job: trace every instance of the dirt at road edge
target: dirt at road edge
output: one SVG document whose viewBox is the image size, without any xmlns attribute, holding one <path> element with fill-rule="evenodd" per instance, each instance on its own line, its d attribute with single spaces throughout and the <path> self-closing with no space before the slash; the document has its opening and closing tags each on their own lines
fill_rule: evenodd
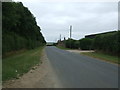
<svg viewBox="0 0 120 90">
<path fill-rule="evenodd" d="M 62 86 L 59 80 L 54 71 L 54 70 L 51 65 L 49 61 L 45 52 L 45 48 L 43 51 L 41 61 L 42 59 L 42 64 L 38 65 L 35 70 L 31 70 L 27 73 L 25 74 L 21 77 L 19 79 L 11 80 L 8 81 L 3 84 L 3 88 L 61 88 Z"/>
</svg>

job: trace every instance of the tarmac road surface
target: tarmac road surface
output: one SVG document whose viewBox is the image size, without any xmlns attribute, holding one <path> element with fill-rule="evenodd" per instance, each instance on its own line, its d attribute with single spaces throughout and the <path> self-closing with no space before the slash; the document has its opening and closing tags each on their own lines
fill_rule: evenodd
<svg viewBox="0 0 120 90">
<path fill-rule="evenodd" d="M 63 50 L 59 49 L 54 46 L 47 46 L 46 49 L 47 56 L 50 61 L 51 64 L 54 69 L 55 72 L 61 83 L 64 88 L 118 88 L 118 66 L 114 64 L 109 63 L 96 59 L 86 56 L 81 55 L 79 54 L 73 53 Z"/>
</svg>

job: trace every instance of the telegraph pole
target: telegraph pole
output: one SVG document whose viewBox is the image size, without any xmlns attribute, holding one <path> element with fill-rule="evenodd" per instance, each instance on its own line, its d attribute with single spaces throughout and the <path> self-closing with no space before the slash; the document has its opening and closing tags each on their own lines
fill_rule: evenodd
<svg viewBox="0 0 120 90">
<path fill-rule="evenodd" d="M 72 44 L 71 40 L 72 34 L 72 25 L 70 25 L 70 48 L 72 48 Z"/>
<path fill-rule="evenodd" d="M 60 42 L 61 40 L 61 33 L 60 35 Z"/>
<path fill-rule="evenodd" d="M 72 25 L 70 25 L 70 40 L 72 36 Z"/>
</svg>

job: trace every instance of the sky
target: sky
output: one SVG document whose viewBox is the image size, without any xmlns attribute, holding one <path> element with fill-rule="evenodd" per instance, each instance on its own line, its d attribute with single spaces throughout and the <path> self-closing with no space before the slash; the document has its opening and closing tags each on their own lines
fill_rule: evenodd
<svg viewBox="0 0 120 90">
<path fill-rule="evenodd" d="M 72 25 L 72 38 L 78 40 L 85 37 L 85 35 L 87 35 L 99 33 L 116 30 L 118 29 L 118 3 L 116 2 L 42 2 L 39 0 L 28 1 L 22 0 L 13 0 L 16 1 L 21 1 L 25 7 L 29 7 L 28 8 L 36 18 L 36 20 L 39 27 L 40 25 L 41 31 L 47 42 L 55 42 L 60 39 L 60 33 L 63 40 L 64 36 L 66 39 L 69 38 L 69 33 L 70 25 Z"/>
</svg>

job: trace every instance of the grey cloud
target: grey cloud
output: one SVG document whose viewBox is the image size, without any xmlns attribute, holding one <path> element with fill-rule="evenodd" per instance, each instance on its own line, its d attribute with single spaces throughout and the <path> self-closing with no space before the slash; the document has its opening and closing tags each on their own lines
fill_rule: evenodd
<svg viewBox="0 0 120 90">
<path fill-rule="evenodd" d="M 60 38 L 59 37 L 59 36 L 61 33 L 63 38 L 65 36 L 67 39 L 69 36 L 69 26 L 72 25 L 73 27 L 73 33 L 72 37 L 75 39 L 79 39 L 84 37 L 87 34 L 102 32 L 118 29 L 118 4 L 114 2 L 107 2 L 97 3 L 99 2 L 93 3 L 94 2 L 86 3 L 81 2 L 77 3 L 76 2 L 72 3 L 53 3 L 47 2 L 49 3 L 43 3 L 38 1 L 33 3 L 31 2 L 24 2 L 23 0 L 23 4 L 29 8 L 32 12 L 36 18 L 38 25 L 41 27 L 43 35 L 44 35 L 46 40 L 49 41 L 54 41 Z"/>
</svg>

